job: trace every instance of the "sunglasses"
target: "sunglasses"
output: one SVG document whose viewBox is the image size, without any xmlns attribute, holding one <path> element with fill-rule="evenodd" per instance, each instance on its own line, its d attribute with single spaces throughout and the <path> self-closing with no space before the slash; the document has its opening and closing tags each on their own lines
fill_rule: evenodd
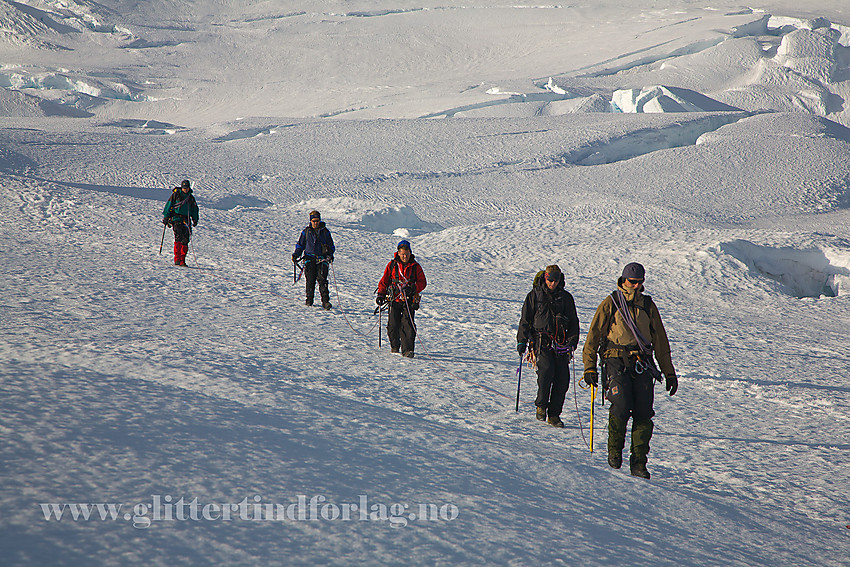
<svg viewBox="0 0 850 567">
<path fill-rule="evenodd" d="M 628 278 L 627 281 L 633 285 L 636 285 L 644 283 L 645 280 L 643 279 L 632 279 Z"/>
</svg>

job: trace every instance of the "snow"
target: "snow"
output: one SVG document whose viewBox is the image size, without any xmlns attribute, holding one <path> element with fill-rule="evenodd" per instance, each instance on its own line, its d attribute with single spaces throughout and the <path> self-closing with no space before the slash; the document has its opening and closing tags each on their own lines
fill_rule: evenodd
<svg viewBox="0 0 850 567">
<path fill-rule="evenodd" d="M 524 5 L 488 0 L 463 2 L 163 2 L 20 0 L 0 4 L 0 235 L 0 548 L 4 565 L 182 564 L 639 565 L 850 565 L 847 312 L 850 299 L 850 113 L 850 14 L 843 2 L 770 0 L 754 7 L 680 0 Z M 519 413 L 514 412 L 517 387 L 515 334 L 522 301 L 537 270 L 557 262 L 576 301 L 583 332 L 626 263 L 640 261 L 670 337 L 681 389 L 673 398 L 657 387 L 649 482 L 606 466 L 606 406 L 595 404 L 593 453 L 589 451 L 590 393 L 572 382 L 559 431 L 533 419 L 534 370 L 522 368 Z M 404 359 L 379 346 L 373 291 L 400 238 L 408 239 L 429 280 L 418 313 L 416 359 Z M 294 284 L 290 253 L 311 209 L 319 209 L 338 246 L 331 275 L 332 311 L 304 307 L 303 279 Z M 186 269 L 171 265 L 171 236 L 158 221 L 170 189 L 190 178 L 201 210 Z M 115 519 L 50 517 L 51 505 L 121 505 Z"/>
</svg>

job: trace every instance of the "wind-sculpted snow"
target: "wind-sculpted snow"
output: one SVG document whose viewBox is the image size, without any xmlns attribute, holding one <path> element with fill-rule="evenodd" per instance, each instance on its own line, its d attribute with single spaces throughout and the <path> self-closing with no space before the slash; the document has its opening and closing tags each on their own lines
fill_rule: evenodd
<svg viewBox="0 0 850 567">
<path fill-rule="evenodd" d="M 129 35 L 129 31 L 121 26 L 108 22 L 106 17 L 99 12 L 106 12 L 110 18 L 118 15 L 103 4 L 84 2 L 79 3 L 74 0 L 20 0 L 6 2 L 0 10 L 0 24 L 7 29 L 9 25 L 17 26 L 24 21 L 24 27 L 18 27 L 20 31 L 28 32 L 28 35 L 37 35 L 44 27 L 59 34 L 78 34 L 86 31 L 111 34 L 116 33 Z"/>
<path fill-rule="evenodd" d="M 290 127 L 286 125 L 272 125 L 260 127 L 240 129 L 218 137 L 214 140 L 221 142 L 225 142 L 260 136 L 276 134 L 280 128 Z"/>
<path fill-rule="evenodd" d="M 113 126 L 121 128 L 125 128 L 129 131 L 134 132 L 138 132 L 144 134 L 153 134 L 162 135 L 173 134 L 186 128 L 171 124 L 154 120 L 132 119 L 123 119 L 114 122 L 106 123 L 105 126 Z"/>
<path fill-rule="evenodd" d="M 827 116 L 845 124 L 850 123 L 841 101 L 850 87 L 850 50 L 846 26 L 832 24 L 826 17 L 807 20 L 765 16 L 749 25 L 735 28 L 727 39 L 690 49 L 688 53 L 672 53 L 659 56 L 653 61 L 639 61 L 614 73 L 610 72 L 587 74 L 596 81 L 581 81 L 567 77 L 548 80 L 566 93 L 574 85 L 598 84 L 629 83 L 636 86 L 614 91 L 611 102 L 613 111 L 634 112 L 687 112 L 736 108 L 751 111 L 795 111 Z M 698 67 L 703 71 L 697 75 L 686 70 Z"/>
<path fill-rule="evenodd" d="M 640 89 L 618 90 L 613 93 L 611 104 L 615 111 L 624 112 L 696 112 L 719 111 L 740 111 L 740 109 L 724 104 L 688 89 L 660 86 L 653 86 Z"/>
<path fill-rule="evenodd" d="M 721 249 L 737 258 L 746 264 L 755 272 L 782 283 L 794 297 L 806 297 L 834 296 L 850 294 L 850 242 L 836 242 L 826 249 L 817 248 L 806 250 L 795 249 L 791 247 L 775 248 L 758 245 L 745 241 L 740 240 L 722 244 Z"/>
<path fill-rule="evenodd" d="M 416 86 L 397 86 L 390 76 L 374 80 L 371 95 L 319 78 L 304 80 L 300 53 L 313 48 L 295 43 L 282 54 L 285 72 L 301 73 L 291 79 L 300 84 L 313 84 L 317 97 L 303 91 L 296 96 L 273 97 L 277 115 L 333 118 L 390 117 L 478 117 L 555 115 L 577 112 L 639 111 L 676 112 L 739 108 L 752 112 L 770 110 L 812 113 L 846 123 L 843 100 L 850 75 L 850 28 L 823 17 L 793 18 L 748 10 L 731 10 L 716 14 L 666 14 L 657 27 L 643 30 L 639 16 L 634 23 L 637 37 L 661 37 L 663 30 L 695 33 L 694 39 L 647 42 L 638 50 L 611 54 L 611 58 L 582 65 L 569 65 L 576 56 L 566 52 L 559 63 L 573 69 L 544 79 L 528 80 L 521 89 L 513 88 L 513 78 L 477 81 L 480 87 L 444 95 L 467 102 L 449 106 L 416 95 Z M 206 33 L 228 33 L 236 44 L 248 38 L 235 23 L 229 31 L 205 22 L 167 26 L 145 22 L 125 23 L 117 10 L 73 2 L 14 2 L 4 6 L 5 29 L 16 31 L 9 38 L 39 49 L 62 36 L 66 49 L 77 51 L 108 36 L 104 49 L 113 51 L 108 57 L 126 61 L 124 68 L 136 66 L 117 51 L 158 50 L 178 56 L 185 64 L 194 66 L 207 54 L 191 55 Z M 67 70 L 46 67 L 22 73 L 7 73 L 1 85 L 84 111 L 120 100 L 135 103 L 169 100 L 179 106 L 192 105 L 206 76 L 216 73 L 215 66 L 200 69 L 193 94 L 173 89 L 171 77 L 154 78 L 135 72 L 133 78 L 114 77 L 113 85 L 105 84 L 99 71 L 82 62 Z M 384 19 L 406 27 L 421 21 L 429 25 L 436 14 L 457 13 L 460 18 L 488 12 L 480 6 L 425 6 L 336 11 L 325 10 L 262 14 L 231 19 L 276 34 L 276 25 L 312 28 L 334 21 L 361 34 L 360 28 L 375 26 L 376 33 L 384 33 Z M 257 81 L 277 86 L 266 89 L 270 95 L 280 88 L 287 89 L 288 78 L 256 77 L 251 64 L 240 60 L 236 52 L 219 54 L 221 61 L 235 57 L 239 68 L 246 70 L 247 85 L 234 91 L 235 100 L 258 97 L 253 86 Z M 514 12 L 522 22 L 535 13 L 561 16 L 575 7 L 555 5 L 496 8 L 494 14 Z M 445 44 L 429 42 L 433 61 L 457 58 L 441 52 Z M 365 58 L 344 67 L 346 73 L 381 73 L 372 67 L 358 70 Z M 643 93 L 641 105 L 624 105 L 622 92 Z M 401 32 L 391 39 L 405 46 L 387 55 L 395 58 L 408 49 Z M 361 46 L 355 42 L 342 57 L 357 57 Z M 717 29 L 707 34 L 699 25 L 710 21 Z M 253 58 L 262 53 L 246 44 Z M 56 60 L 73 61 L 73 53 Z M 309 112 L 298 111 L 306 105 L 315 108 Z M 685 70 L 700 66 L 698 75 Z M 294 39 L 290 35 L 282 45 L 289 46 Z M 171 122 L 173 117 L 150 114 Z"/>
<path fill-rule="evenodd" d="M 198 205 L 220 210 L 232 210 L 237 208 L 256 209 L 263 209 L 272 205 L 273 203 L 264 199 L 249 195 L 232 195 L 228 194 L 213 201 L 200 200 Z"/>
<path fill-rule="evenodd" d="M 402 231 L 404 236 L 408 236 L 425 232 L 443 229 L 439 224 L 424 221 L 417 216 L 412 207 L 401 204 L 370 202 L 346 198 L 320 198 L 305 201 L 295 205 L 292 209 L 303 212 L 318 208 L 321 212 L 325 221 L 380 233 L 393 234 Z"/>
<path fill-rule="evenodd" d="M 850 133 L 846 125 L 850 60 L 844 1 L 798 2 L 790 18 L 787 0 L 767 0 L 764 12 L 738 4 L 678 2 L 507 5 L 496 0 L 392 2 L 373 0 L 305 0 L 294 9 L 279 2 L 25 0 L 0 3 L 0 315 L 0 553 L 3 565 L 195 564 L 380 565 L 781 565 L 846 566 L 850 531 L 847 319 L 850 283 Z M 558 263 L 580 315 L 579 349 L 598 305 L 613 290 L 625 264 L 636 261 L 647 267 L 645 285 L 663 317 L 680 386 L 673 398 L 657 386 L 649 482 L 606 465 L 607 409 L 597 394 L 590 452 L 590 394 L 574 364 L 560 431 L 534 419 L 535 372 L 518 365 L 515 326 L 537 270 Z M 413 360 L 388 352 L 385 313 L 375 313 L 375 288 L 401 237 L 409 240 L 428 282 L 415 318 L 418 334 Z M 329 273 L 332 310 L 305 306 L 305 279 L 290 257 L 312 209 L 319 209 L 337 245 Z M 190 179 L 200 210 L 185 268 L 172 264 L 172 231 L 161 224 L 163 205 L 182 179 Z M 614 112 L 616 91 L 627 94 L 644 112 Z"/>
</svg>

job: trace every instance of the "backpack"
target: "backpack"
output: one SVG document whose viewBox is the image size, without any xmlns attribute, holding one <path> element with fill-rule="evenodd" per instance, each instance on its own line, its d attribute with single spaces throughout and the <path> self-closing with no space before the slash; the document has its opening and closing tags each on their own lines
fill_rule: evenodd
<svg viewBox="0 0 850 567">
<path fill-rule="evenodd" d="M 533 282 L 533 288 L 536 288 L 545 277 L 545 270 L 539 270 L 534 277 Z"/>
</svg>

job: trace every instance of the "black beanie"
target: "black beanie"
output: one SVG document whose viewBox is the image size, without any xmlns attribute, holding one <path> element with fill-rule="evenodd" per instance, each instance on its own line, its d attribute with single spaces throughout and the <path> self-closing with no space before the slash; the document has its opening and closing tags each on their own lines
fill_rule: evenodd
<svg viewBox="0 0 850 567">
<path fill-rule="evenodd" d="M 626 279 L 645 279 L 645 271 L 644 267 L 640 263 L 633 262 L 626 265 L 623 270 L 622 277 Z"/>
</svg>

